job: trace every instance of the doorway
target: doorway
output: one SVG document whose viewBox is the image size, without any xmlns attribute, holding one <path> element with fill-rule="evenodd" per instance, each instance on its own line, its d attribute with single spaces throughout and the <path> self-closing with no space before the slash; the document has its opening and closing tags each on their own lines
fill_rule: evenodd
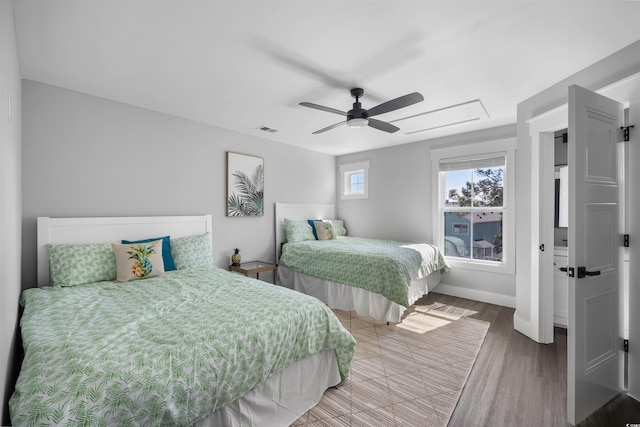
<svg viewBox="0 0 640 427">
<path fill-rule="evenodd" d="M 612 137 L 617 128 L 612 128 L 607 135 L 612 135 L 609 139 L 612 144 L 602 145 L 593 145 L 586 151 L 593 159 L 618 158 L 619 167 L 615 169 L 615 163 L 607 163 L 614 166 L 608 169 L 612 171 L 612 183 L 619 183 L 612 190 L 619 195 L 615 198 L 621 200 L 618 221 L 612 221 L 606 222 L 613 225 L 617 222 L 620 226 L 614 227 L 609 227 L 611 231 L 606 232 L 611 245 L 606 252 L 612 254 L 619 250 L 618 256 L 612 256 L 611 259 L 620 259 L 619 263 L 610 264 L 621 272 L 620 279 L 621 286 L 618 295 L 622 315 L 610 317 L 614 319 L 620 318 L 620 333 L 626 340 L 630 333 L 629 325 L 635 326 L 637 322 L 629 322 L 629 305 L 636 306 L 635 302 L 640 303 L 640 293 L 634 289 L 629 292 L 630 277 L 637 277 L 637 268 L 629 274 L 630 259 L 637 261 L 637 256 L 634 258 L 629 256 L 629 249 L 622 246 L 622 237 L 620 240 L 620 244 L 616 243 L 618 239 L 618 231 L 621 235 L 629 234 L 631 229 L 638 226 L 637 215 L 629 215 L 638 211 L 638 199 L 629 191 L 630 183 L 637 182 L 639 172 L 629 170 L 630 147 L 629 142 L 615 142 L 622 141 L 621 137 L 616 138 Z M 537 196 L 540 203 L 538 234 L 541 242 L 552 242 L 557 243 L 557 235 L 552 231 L 558 224 L 552 213 L 556 210 L 551 208 L 555 203 L 555 185 L 550 184 L 552 165 L 555 166 L 555 157 L 551 151 L 552 143 L 554 136 L 558 136 L 555 130 L 563 125 L 565 120 L 566 107 L 562 107 L 541 117 L 537 117 L 529 122 L 531 139 L 533 143 L 534 152 L 539 151 L 539 164 L 534 169 L 534 175 L 537 170 L 537 194 L 534 190 L 534 201 Z M 549 280 L 549 274 L 552 270 L 550 260 L 552 256 L 544 251 L 544 246 L 540 245 L 540 257 L 532 263 L 539 268 L 539 276 L 538 289 L 539 293 L 538 322 L 540 326 L 539 334 L 540 342 L 549 342 L 547 332 L 553 329 L 550 310 L 554 305 L 555 295 L 550 291 L 553 286 L 553 279 Z M 577 236 L 579 241 L 582 236 L 591 236 L 591 241 L 602 232 L 595 222 L 595 226 L 583 227 L 582 233 L 573 233 L 571 239 Z M 579 170 L 574 170 L 573 182 L 591 177 L 589 182 L 593 182 L 593 177 L 600 177 L 596 175 L 585 175 Z M 600 147 L 610 147 L 612 153 L 607 156 L 596 156 L 592 154 L 603 151 Z M 585 205 L 588 209 L 587 213 L 593 216 L 595 203 L 589 199 L 589 205 Z M 591 134 L 585 130 L 592 128 L 577 126 L 577 134 Z M 592 247 L 594 243 L 596 248 L 600 247 L 597 242 L 603 242 L 605 236 L 601 235 L 602 239 L 598 238 L 587 247 Z M 629 366 L 629 370 L 638 369 L 637 364 L 632 360 Z M 636 390 L 637 386 L 629 385 L 629 395 L 634 396 L 632 389 Z M 630 101 L 634 108 L 638 108 L 640 100 Z M 579 212 L 575 211 L 572 215 L 579 221 L 583 219 L 581 215 L 574 216 Z M 635 353 L 631 351 L 629 359 L 637 359 L 637 354 L 630 356 Z M 634 342 L 638 335 L 637 328 L 632 328 L 635 334 Z M 622 379 L 623 370 L 620 369 L 620 384 L 623 384 Z M 609 210 L 609 201 L 601 209 Z M 579 288 L 575 282 L 576 290 L 583 289 L 584 283 Z M 614 378 L 619 370 L 615 369 L 612 373 Z M 638 153 L 632 151 L 634 158 L 638 158 Z M 577 165 L 584 165 L 584 157 Z M 622 105 L 618 104 L 619 111 L 622 114 Z M 620 118 L 617 127 L 622 125 L 621 114 Z M 627 118 L 623 127 L 628 126 L 629 121 Z M 600 271 L 588 272 L 592 276 Z M 583 194 L 580 190 L 575 194 Z M 613 219 L 616 215 L 608 215 Z M 580 265 L 584 260 L 580 261 L 576 260 Z M 577 310 L 584 306 L 578 305 Z M 589 164 L 594 165 L 594 159 Z M 569 251 L 572 245 L 569 241 Z M 584 111 L 575 109 L 572 111 Z M 627 102 L 627 109 L 630 104 Z M 619 349 L 622 351 L 622 344 Z M 635 117 L 640 117 L 637 113 Z M 610 334 L 608 336 L 615 336 Z"/>
</svg>

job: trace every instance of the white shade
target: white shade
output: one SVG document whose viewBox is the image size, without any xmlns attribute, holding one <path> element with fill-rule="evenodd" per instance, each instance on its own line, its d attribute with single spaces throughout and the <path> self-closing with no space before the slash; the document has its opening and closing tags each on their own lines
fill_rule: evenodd
<svg viewBox="0 0 640 427">
<path fill-rule="evenodd" d="M 354 118 L 347 121 L 347 125 L 352 128 L 360 128 L 368 126 L 369 121 L 365 118 Z"/>
<path fill-rule="evenodd" d="M 505 157 L 505 153 L 496 153 L 494 154 L 490 154 L 483 156 L 471 156 L 464 158 L 459 157 L 453 160 L 445 159 L 441 159 L 439 163 L 439 171 L 455 171 L 471 169 L 490 168 L 501 166 L 505 166 L 506 162 Z"/>
</svg>

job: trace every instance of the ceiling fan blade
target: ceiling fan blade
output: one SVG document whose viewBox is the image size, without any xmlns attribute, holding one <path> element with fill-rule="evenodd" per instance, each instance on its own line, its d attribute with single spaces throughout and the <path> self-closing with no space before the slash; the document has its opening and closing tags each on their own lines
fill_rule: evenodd
<svg viewBox="0 0 640 427">
<path fill-rule="evenodd" d="M 399 130 L 399 128 L 389 123 L 375 119 L 369 118 L 369 122 L 368 125 L 376 129 L 390 133 L 393 133 Z"/>
<path fill-rule="evenodd" d="M 340 115 L 345 116 L 347 115 L 347 113 L 339 110 L 324 106 L 307 102 L 300 102 L 299 105 L 323 111 L 329 112 Z"/>
<path fill-rule="evenodd" d="M 392 100 L 385 102 L 367 110 L 369 117 L 385 113 L 406 107 L 422 101 L 424 100 L 423 96 L 417 92 L 415 92 L 410 94 L 396 98 Z"/>
<path fill-rule="evenodd" d="M 344 121 L 342 121 L 338 123 L 332 125 L 316 131 L 311 134 L 319 134 L 327 131 L 338 127 L 345 124 L 346 122 Z"/>
</svg>

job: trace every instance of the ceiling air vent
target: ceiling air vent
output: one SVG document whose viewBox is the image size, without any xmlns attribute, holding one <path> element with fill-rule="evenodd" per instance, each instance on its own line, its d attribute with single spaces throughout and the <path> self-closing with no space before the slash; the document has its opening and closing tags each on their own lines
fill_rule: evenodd
<svg viewBox="0 0 640 427">
<path fill-rule="evenodd" d="M 277 130 L 272 128 L 270 128 L 266 126 L 261 126 L 257 128 L 259 130 L 271 133 L 273 133 L 277 132 Z"/>
</svg>

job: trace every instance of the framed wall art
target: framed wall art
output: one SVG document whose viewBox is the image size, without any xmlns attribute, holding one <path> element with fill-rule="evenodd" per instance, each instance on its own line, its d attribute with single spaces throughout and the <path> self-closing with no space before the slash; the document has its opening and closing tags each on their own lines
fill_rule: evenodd
<svg viewBox="0 0 640 427">
<path fill-rule="evenodd" d="M 227 204 L 227 216 L 264 216 L 264 158 L 231 152 L 227 152 L 227 190 L 226 194 Z"/>
</svg>

